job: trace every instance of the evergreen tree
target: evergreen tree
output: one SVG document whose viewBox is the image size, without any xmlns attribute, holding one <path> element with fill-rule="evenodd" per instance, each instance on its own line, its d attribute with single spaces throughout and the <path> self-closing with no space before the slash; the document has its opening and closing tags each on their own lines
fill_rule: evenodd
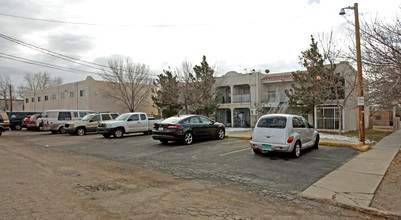
<svg viewBox="0 0 401 220">
<path fill-rule="evenodd" d="M 194 89 L 196 92 L 195 97 L 196 97 L 192 107 L 193 113 L 205 115 L 209 116 L 215 112 L 218 107 L 218 103 L 215 97 L 215 92 L 213 88 L 213 85 L 215 81 L 214 76 L 214 71 L 209 65 L 206 60 L 206 56 L 203 56 L 201 64 L 197 65 L 193 68 L 196 80 L 193 84 Z"/>
<path fill-rule="evenodd" d="M 163 117 L 168 117 L 172 116 L 177 115 L 183 105 L 179 103 L 179 83 L 176 76 L 169 70 L 163 70 L 163 73 L 158 75 L 158 78 L 154 82 L 154 86 L 160 87 L 156 90 L 153 90 L 154 95 L 151 97 L 154 103 L 154 105 L 161 109 Z"/>
<path fill-rule="evenodd" d="M 303 113 L 312 113 L 314 109 L 314 106 L 324 103 L 329 97 L 331 93 L 331 90 L 328 86 L 327 82 L 332 80 L 324 64 L 324 57 L 319 53 L 318 45 L 312 35 L 311 38 L 312 44 L 310 44 L 311 48 L 300 53 L 303 54 L 299 57 L 301 65 L 306 68 L 306 71 L 301 71 L 293 72 L 294 80 L 297 84 L 293 84 L 291 89 L 285 91 L 287 96 L 289 99 L 289 103 L 292 108 L 294 108 Z"/>
</svg>

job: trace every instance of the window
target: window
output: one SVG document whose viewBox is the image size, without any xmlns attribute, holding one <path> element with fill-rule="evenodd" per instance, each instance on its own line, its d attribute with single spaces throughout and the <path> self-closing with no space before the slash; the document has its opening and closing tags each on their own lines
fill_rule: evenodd
<svg viewBox="0 0 401 220">
<path fill-rule="evenodd" d="M 75 118 L 77 118 L 79 114 L 77 113 L 79 112 L 73 112 Z"/>
<path fill-rule="evenodd" d="M 84 97 L 85 95 L 85 90 L 80 90 L 80 97 Z"/>
<path fill-rule="evenodd" d="M 34 102 L 35 101 L 33 97 L 31 98 L 31 102 Z"/>
<path fill-rule="evenodd" d="M 60 93 L 60 99 L 65 99 L 65 93 Z"/>
<path fill-rule="evenodd" d="M 29 103 L 29 99 L 27 98 L 26 97 L 25 103 Z"/>
<path fill-rule="evenodd" d="M 267 117 L 260 119 L 257 125 L 257 127 L 270 128 L 277 128 L 284 129 L 286 126 L 287 121 L 285 117 L 275 116 L 271 117 Z"/>
<path fill-rule="evenodd" d="M 141 120 L 146 120 L 146 115 L 145 114 L 141 114 L 141 116 L 140 114 Z"/>
<path fill-rule="evenodd" d="M 112 118 L 114 119 L 118 117 L 120 115 L 116 114 L 111 114 Z"/>
<path fill-rule="evenodd" d="M 301 118 L 297 117 L 295 117 L 292 119 L 293 127 L 294 128 L 305 128 L 305 125 Z"/>
<path fill-rule="evenodd" d="M 135 115 L 131 115 L 128 120 L 129 121 L 139 121 L 139 115 L 137 114 L 133 114 Z"/>
<path fill-rule="evenodd" d="M 69 112 L 59 112 L 59 115 L 58 120 L 71 120 L 71 113 Z"/>
<path fill-rule="evenodd" d="M 375 116 L 375 120 L 381 120 L 381 116 L 380 115 L 376 115 L 378 116 Z"/>
<path fill-rule="evenodd" d="M 41 97 L 37 97 L 39 103 L 41 101 Z"/>
<path fill-rule="evenodd" d="M 91 121 L 94 122 L 100 121 L 100 115 L 96 115 L 92 117 Z"/>
<path fill-rule="evenodd" d="M 200 119 L 198 118 L 200 117 L 191 117 L 185 122 L 193 124 L 196 123 L 201 123 Z"/>
<path fill-rule="evenodd" d="M 47 101 L 49 100 L 47 99 L 49 99 L 47 95 L 45 97 L 44 95 L 44 100 Z"/>
<path fill-rule="evenodd" d="M 74 92 L 70 92 L 70 98 L 73 98 L 74 96 Z"/>
<path fill-rule="evenodd" d="M 82 117 L 84 117 L 86 114 L 86 112 L 79 112 L 79 116 Z"/>
<path fill-rule="evenodd" d="M 200 119 L 201 118 L 203 124 L 209 124 L 209 125 L 214 123 L 208 118 L 206 117 L 202 117 L 201 115 Z"/>
<path fill-rule="evenodd" d="M 111 120 L 111 118 L 109 114 L 102 114 L 102 120 Z"/>
<path fill-rule="evenodd" d="M 56 99 L 56 94 L 52 94 L 52 95 L 51 99 L 54 100 Z"/>
</svg>

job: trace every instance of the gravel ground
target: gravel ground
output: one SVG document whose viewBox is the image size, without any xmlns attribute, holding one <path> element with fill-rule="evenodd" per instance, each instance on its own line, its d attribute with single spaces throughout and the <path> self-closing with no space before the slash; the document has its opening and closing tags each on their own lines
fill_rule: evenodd
<svg viewBox="0 0 401 220">
<path fill-rule="evenodd" d="M 18 136 L 18 132 L 9 132 L 1 136 L 0 151 L 0 219 L 334 219 L 374 219 L 397 218 L 397 216 L 380 213 L 334 204 L 328 201 L 306 199 L 296 194 L 290 194 L 283 196 L 279 196 L 265 192 L 257 192 L 224 183 L 219 184 L 196 179 L 178 179 L 164 173 L 143 168 L 137 165 L 116 162 L 95 157 L 52 149 L 33 143 Z M 389 202 L 401 205 L 401 200 L 394 201 L 395 195 L 401 195 L 399 184 L 388 185 L 388 181 L 384 180 L 381 186 L 384 190 L 379 190 L 375 198 L 375 204 L 380 204 L 382 210 L 399 211 L 399 207 L 389 207 Z M 399 158 L 393 165 L 385 179 L 392 175 L 399 175 L 395 178 L 398 182 L 401 172 Z M 395 183 L 393 179 L 389 179 L 389 183 Z"/>
</svg>

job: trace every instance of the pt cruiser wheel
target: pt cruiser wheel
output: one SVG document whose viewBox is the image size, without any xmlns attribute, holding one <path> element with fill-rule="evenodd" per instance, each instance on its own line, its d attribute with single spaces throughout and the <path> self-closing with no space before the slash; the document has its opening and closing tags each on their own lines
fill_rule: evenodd
<svg viewBox="0 0 401 220">
<path fill-rule="evenodd" d="M 301 142 L 299 141 L 298 140 L 295 144 L 292 154 L 293 154 L 293 157 L 298 158 L 299 158 L 299 157 L 301 153 Z"/>
</svg>

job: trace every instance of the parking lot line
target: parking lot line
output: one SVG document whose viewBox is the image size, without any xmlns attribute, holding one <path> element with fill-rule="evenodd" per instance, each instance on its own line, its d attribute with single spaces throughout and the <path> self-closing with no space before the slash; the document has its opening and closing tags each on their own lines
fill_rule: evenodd
<svg viewBox="0 0 401 220">
<path fill-rule="evenodd" d="M 249 148 L 245 148 L 247 149 L 244 149 L 233 151 L 226 153 L 218 155 L 220 156 L 224 156 L 236 153 L 241 152 L 247 150 L 249 150 Z"/>
</svg>

